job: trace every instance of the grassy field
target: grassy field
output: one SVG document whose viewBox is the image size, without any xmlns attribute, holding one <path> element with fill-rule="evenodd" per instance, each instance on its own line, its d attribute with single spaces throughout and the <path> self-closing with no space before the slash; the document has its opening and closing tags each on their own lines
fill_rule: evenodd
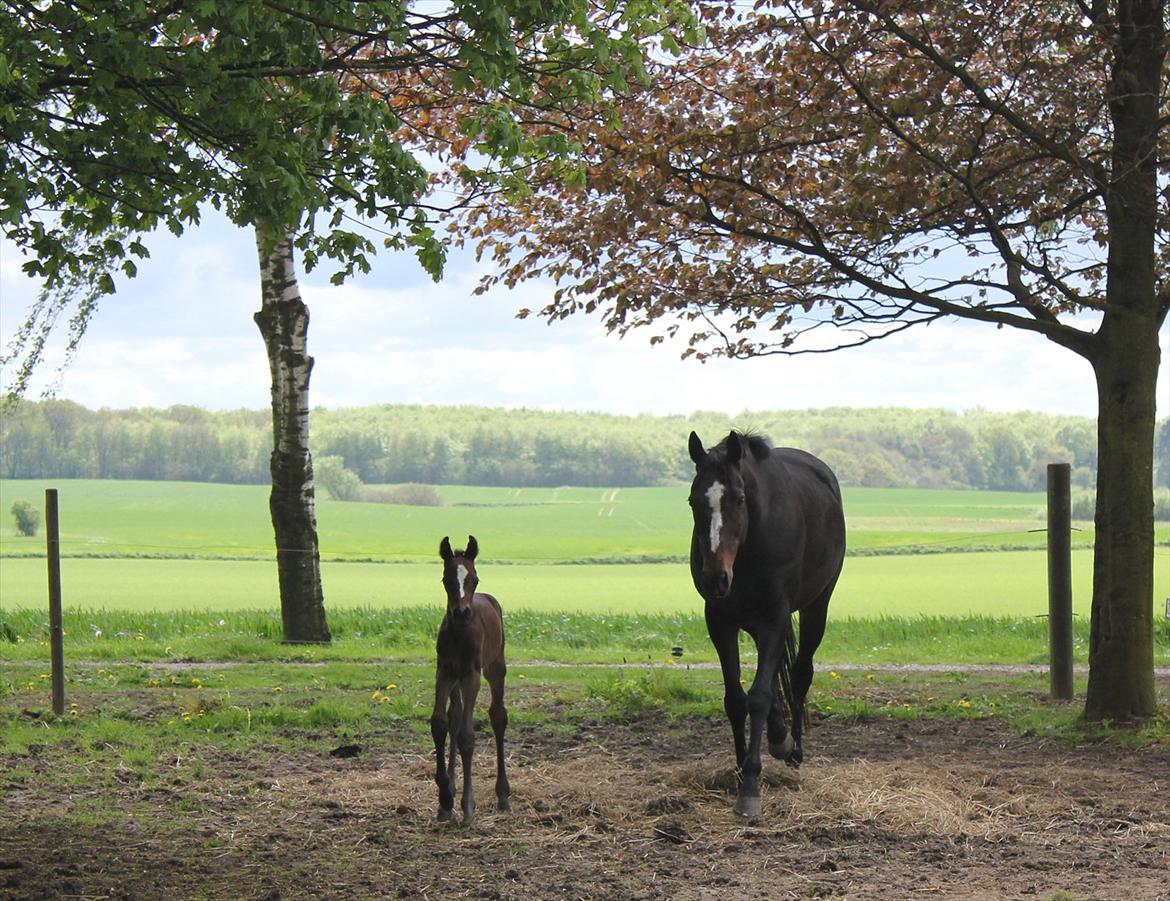
<svg viewBox="0 0 1170 901">
<path fill-rule="evenodd" d="M 318 517 L 321 551 L 326 560 L 429 561 L 435 556 L 440 537 L 476 534 L 488 559 L 514 562 L 685 561 L 691 528 L 685 486 L 614 489 L 523 489 L 441 486 L 446 506 L 431 508 L 318 500 Z M 0 555 L 43 554 L 43 539 L 18 538 L 7 512 L 16 498 L 42 506 L 46 486 L 59 488 L 63 553 L 72 556 L 138 556 L 252 559 L 271 559 L 272 537 L 265 487 L 184 483 L 65 480 L 46 482 L 0 480 Z M 1043 547 L 1045 497 L 1040 493 L 867 489 L 851 489 L 844 492 L 851 554 L 953 549 Z M 1092 546 L 1092 523 L 1078 523 L 1073 542 L 1079 547 Z M 1170 526 L 1159 526 L 1159 538 L 1170 541 Z"/>
<path fill-rule="evenodd" d="M 328 607 L 402 607 L 439 602 L 436 548 L 440 536 L 476 534 L 481 543 L 483 588 L 498 595 L 509 609 L 696 613 L 700 608 L 684 562 L 690 528 L 683 487 L 632 489 L 516 489 L 443 486 L 447 506 L 431 508 L 320 501 L 319 520 Z M 88 609 L 163 610 L 276 608 L 277 592 L 265 487 L 205 484 L 66 480 L 59 483 L 65 603 Z M 851 553 L 833 602 L 834 616 L 860 618 L 900 616 L 1042 616 L 1047 610 L 1045 553 L 1014 548 L 1042 545 L 1044 495 L 997 492 L 855 489 L 845 494 Z M 10 520 L 0 530 L 0 606 L 41 608 L 45 594 L 44 538 L 17 538 Z M 1091 580 L 1091 526 L 1074 535 L 1074 610 L 1087 618 Z M 45 482 L 0 481 L 0 511 L 20 497 L 42 504 Z M 1170 549 L 1159 546 L 1155 605 L 1170 592 Z M 1158 526 L 1161 541 L 1169 537 L 1166 526 Z"/>
<path fill-rule="evenodd" d="M 849 558 L 831 604 L 836 617 L 929 616 L 1041 616 L 1047 613 L 1046 557 L 1042 552 L 1006 551 L 973 553 Z M 62 561 L 63 592 L 67 605 L 137 611 L 199 609 L 233 610 L 278 607 L 275 567 L 271 561 L 100 559 L 77 558 Z M 597 612 L 701 612 L 701 605 L 685 564 L 494 564 L 486 555 L 480 567 L 481 589 L 496 595 L 507 609 L 574 610 Z M 328 608 L 397 607 L 442 603 L 439 563 L 323 563 L 324 588 Z M 0 568 L 0 607 L 43 607 L 47 574 L 43 558 L 4 559 Z M 1091 551 L 1074 552 L 1074 612 L 1087 618 L 1091 584 Z M 1161 567 L 1157 597 L 1162 599 L 1170 588 L 1165 567 Z"/>
</svg>

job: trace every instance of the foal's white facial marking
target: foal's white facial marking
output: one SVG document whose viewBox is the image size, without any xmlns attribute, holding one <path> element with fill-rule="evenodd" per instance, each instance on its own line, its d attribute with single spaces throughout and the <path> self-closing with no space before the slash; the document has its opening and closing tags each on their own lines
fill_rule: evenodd
<svg viewBox="0 0 1170 901">
<path fill-rule="evenodd" d="M 721 502 L 725 489 L 721 482 L 714 481 L 705 493 L 711 508 L 710 537 L 710 551 L 715 552 L 719 547 L 722 525 L 722 515 Z"/>
<path fill-rule="evenodd" d="M 459 590 L 459 597 L 462 598 L 466 592 L 466 583 L 469 573 L 467 567 L 461 564 L 457 568 L 457 582 Z"/>
</svg>

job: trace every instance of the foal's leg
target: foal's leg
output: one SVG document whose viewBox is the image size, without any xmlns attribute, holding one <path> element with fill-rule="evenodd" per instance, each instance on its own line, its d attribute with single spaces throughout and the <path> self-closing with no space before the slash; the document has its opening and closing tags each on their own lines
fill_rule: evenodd
<svg viewBox="0 0 1170 901">
<path fill-rule="evenodd" d="M 826 625 L 828 603 L 835 585 L 835 580 L 819 598 L 800 612 L 800 636 L 799 649 L 793 666 L 792 679 L 793 696 L 792 725 L 794 746 L 786 759 L 790 766 L 798 767 L 803 759 L 802 737 L 805 715 L 805 702 L 814 674 L 813 657 L 823 637 Z"/>
<path fill-rule="evenodd" d="M 460 689 L 456 686 L 452 691 L 447 712 L 449 743 L 449 752 L 447 760 L 447 773 L 452 796 L 458 791 L 457 764 L 457 744 L 463 720 Z"/>
<path fill-rule="evenodd" d="M 508 718 L 504 700 L 505 677 L 507 669 L 505 661 L 502 659 L 484 668 L 484 674 L 489 683 L 491 698 L 489 716 L 495 740 L 497 761 L 496 792 L 498 809 L 502 811 L 510 810 L 510 785 L 505 771 L 504 739 Z"/>
<path fill-rule="evenodd" d="M 464 782 L 461 800 L 464 825 L 469 827 L 474 825 L 475 804 L 472 780 L 472 761 L 475 743 L 474 722 L 474 711 L 481 678 L 479 670 L 472 669 L 470 673 L 461 680 L 459 689 L 462 694 L 463 716 L 458 738 L 458 745 L 462 761 Z"/>
<path fill-rule="evenodd" d="M 439 797 L 438 819 L 443 822 L 451 818 L 454 802 L 454 794 L 451 784 L 449 770 L 445 760 L 446 754 L 446 744 L 449 726 L 447 708 L 448 701 L 455 686 L 454 680 L 437 673 L 436 678 L 435 699 L 430 724 L 431 732 L 435 747 L 436 763 L 435 781 L 438 787 Z"/>
</svg>

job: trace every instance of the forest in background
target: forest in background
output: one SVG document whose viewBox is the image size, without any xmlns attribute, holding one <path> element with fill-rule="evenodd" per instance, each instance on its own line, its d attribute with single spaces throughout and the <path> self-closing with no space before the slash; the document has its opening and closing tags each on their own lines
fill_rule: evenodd
<svg viewBox="0 0 1170 901">
<path fill-rule="evenodd" d="M 1070 462 L 1075 487 L 1092 488 L 1096 469 L 1095 424 L 1091 418 L 1026 412 L 1011 413 L 883 408 L 745 412 L 735 416 L 700 411 L 688 416 L 635 416 L 462 406 L 380 405 L 313 412 L 312 439 L 314 458 L 342 464 L 366 484 L 414 483 L 526 486 L 649 486 L 689 479 L 694 469 L 687 452 L 687 437 L 692 428 L 711 446 L 733 427 L 757 431 L 779 445 L 798 446 L 819 455 L 833 467 L 843 484 L 852 486 L 1042 490 L 1048 462 Z M 103 478 L 264 484 L 269 481 L 271 423 L 269 411 L 210 411 L 193 406 L 92 410 L 68 400 L 25 401 L 0 412 L 0 478 Z M 1156 486 L 1170 486 L 1170 420 L 1162 420 L 1156 433 Z"/>
</svg>

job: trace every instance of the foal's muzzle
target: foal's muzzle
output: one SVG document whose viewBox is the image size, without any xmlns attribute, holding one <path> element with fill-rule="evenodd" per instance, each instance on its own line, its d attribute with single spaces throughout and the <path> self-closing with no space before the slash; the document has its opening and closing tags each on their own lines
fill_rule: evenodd
<svg viewBox="0 0 1170 901">
<path fill-rule="evenodd" d="M 472 608 L 469 606 L 454 609 L 452 612 L 452 618 L 455 623 L 461 625 L 467 624 L 471 620 Z"/>
</svg>

